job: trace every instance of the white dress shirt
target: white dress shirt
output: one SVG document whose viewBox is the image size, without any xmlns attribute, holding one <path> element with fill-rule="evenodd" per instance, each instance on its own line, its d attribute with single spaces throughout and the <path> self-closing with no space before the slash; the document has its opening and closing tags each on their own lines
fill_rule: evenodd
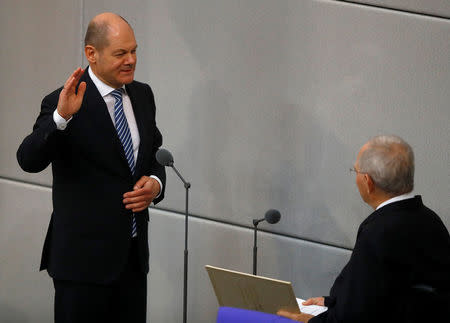
<svg viewBox="0 0 450 323">
<path fill-rule="evenodd" d="M 416 195 L 411 192 L 409 193 L 408 193 L 397 196 L 394 197 L 385 201 L 379 205 L 376 209 L 377 210 L 389 204 L 399 201 L 403 200 L 408 199 L 414 198 L 415 196 Z"/>
</svg>

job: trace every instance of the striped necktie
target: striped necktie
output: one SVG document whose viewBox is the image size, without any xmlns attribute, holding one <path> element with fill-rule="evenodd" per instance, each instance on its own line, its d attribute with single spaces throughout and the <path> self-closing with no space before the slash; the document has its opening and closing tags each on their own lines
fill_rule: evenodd
<svg viewBox="0 0 450 323">
<path fill-rule="evenodd" d="M 124 113 L 123 106 L 122 94 L 121 89 L 114 89 L 110 94 L 115 98 L 114 111 L 115 125 L 118 135 L 123 147 L 128 164 L 133 175 L 134 175 L 135 171 L 135 164 L 133 146 L 131 135 L 128 125 L 126 117 Z M 132 216 L 132 237 L 137 237 L 137 229 L 136 222 L 134 214 Z"/>
</svg>

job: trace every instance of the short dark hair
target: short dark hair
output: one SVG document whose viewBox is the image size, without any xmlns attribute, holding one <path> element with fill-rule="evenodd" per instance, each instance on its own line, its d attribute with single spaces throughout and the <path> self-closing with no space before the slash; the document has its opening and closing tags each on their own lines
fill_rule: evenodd
<svg viewBox="0 0 450 323">
<path fill-rule="evenodd" d="M 94 18 L 89 24 L 85 36 L 85 41 L 84 39 L 85 46 L 90 45 L 94 47 L 98 50 L 102 50 L 109 45 L 108 35 L 108 31 L 110 24 L 105 21 L 96 21 Z M 119 15 L 119 17 L 131 27 L 126 19 Z"/>
<path fill-rule="evenodd" d="M 105 21 L 99 22 L 92 20 L 89 24 L 86 32 L 85 39 L 85 46 L 90 45 L 94 47 L 98 50 L 102 50 L 110 44 L 107 37 L 108 33 L 109 24 Z"/>
</svg>

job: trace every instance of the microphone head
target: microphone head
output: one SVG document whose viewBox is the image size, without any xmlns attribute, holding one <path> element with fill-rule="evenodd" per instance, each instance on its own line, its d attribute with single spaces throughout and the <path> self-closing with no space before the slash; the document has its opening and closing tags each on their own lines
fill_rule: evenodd
<svg viewBox="0 0 450 323">
<path fill-rule="evenodd" d="M 156 153 L 156 158 L 159 164 L 163 166 L 172 166 L 174 162 L 172 154 L 167 150 L 165 149 L 159 149 Z"/>
<path fill-rule="evenodd" d="M 269 209 L 265 214 L 265 219 L 268 223 L 273 224 L 274 224 L 280 221 L 281 215 L 279 211 L 275 209 Z"/>
</svg>

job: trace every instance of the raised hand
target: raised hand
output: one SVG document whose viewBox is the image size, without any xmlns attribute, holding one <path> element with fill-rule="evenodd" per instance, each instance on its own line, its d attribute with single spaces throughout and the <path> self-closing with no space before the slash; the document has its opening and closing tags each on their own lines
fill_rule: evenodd
<svg viewBox="0 0 450 323">
<path fill-rule="evenodd" d="M 57 108 L 58 114 L 66 120 L 69 120 L 75 113 L 79 111 L 84 95 L 86 88 L 86 82 L 81 82 L 78 87 L 78 91 L 76 93 L 76 87 L 80 79 L 84 72 L 83 68 L 77 68 L 73 73 L 66 81 L 62 90 L 59 97 Z"/>
</svg>

